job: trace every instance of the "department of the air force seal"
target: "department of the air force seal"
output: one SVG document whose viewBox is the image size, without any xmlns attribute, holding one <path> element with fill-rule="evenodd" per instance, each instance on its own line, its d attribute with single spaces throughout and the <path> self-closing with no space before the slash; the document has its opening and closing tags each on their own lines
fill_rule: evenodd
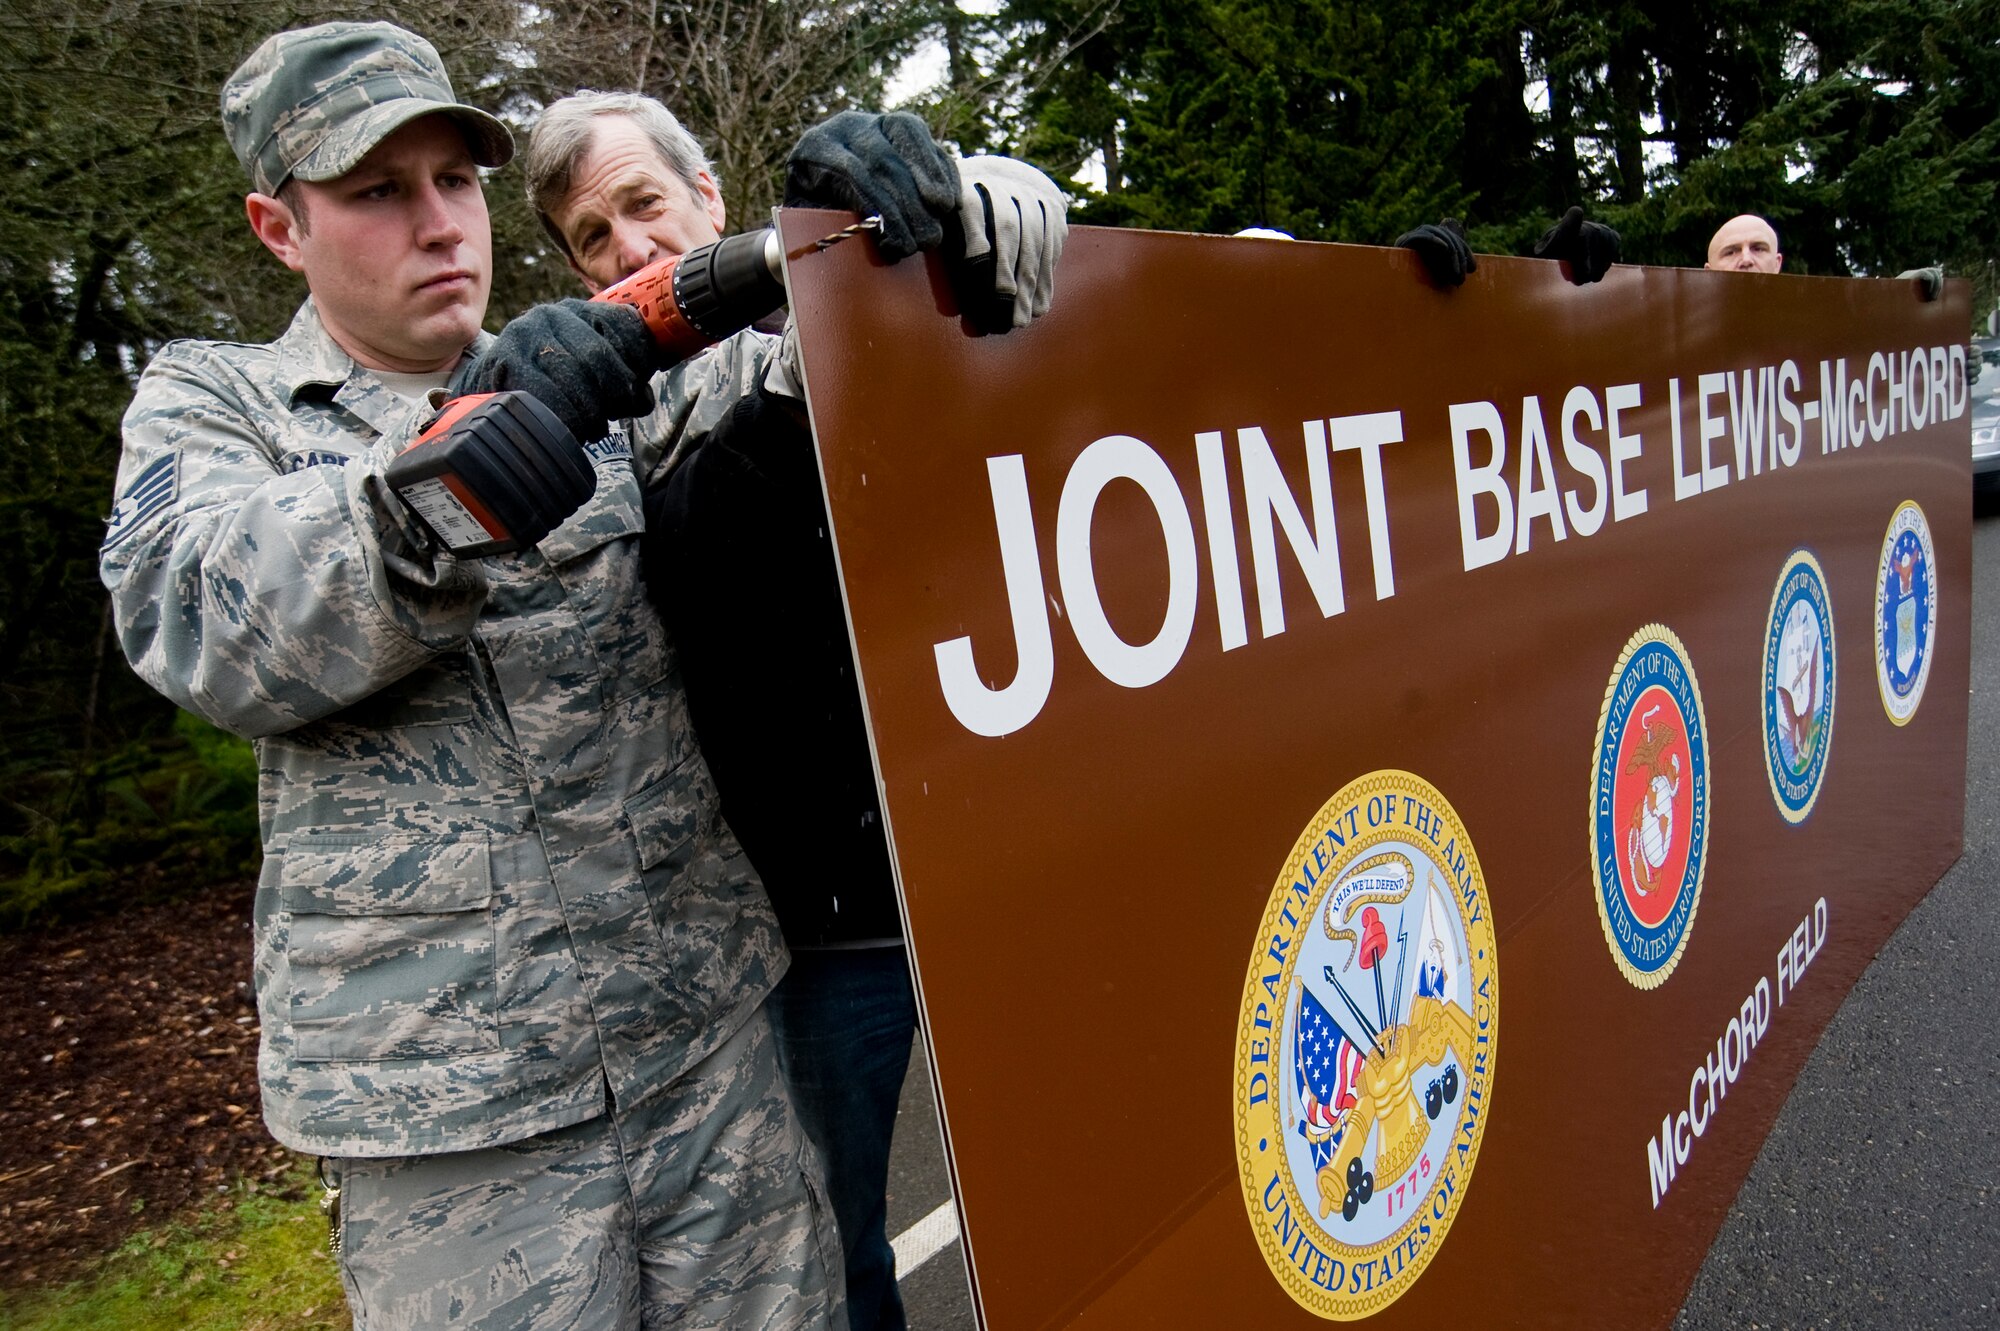
<svg viewBox="0 0 2000 1331">
<path fill-rule="evenodd" d="M 1776 583 L 1768 617 L 1762 669 L 1763 747 L 1769 785 L 1781 816 L 1798 825 L 1811 813 L 1825 772 L 1833 730 L 1836 677 L 1833 621 L 1824 573 L 1809 550 L 1798 549 L 1786 560 Z"/>
<path fill-rule="evenodd" d="M 1915 501 L 1905 501 L 1896 509 L 1885 535 L 1877 575 L 1875 653 L 1880 697 L 1891 722 L 1905 726 L 1919 707 L 1930 667 L 1937 620 L 1935 548 L 1925 515 Z"/>
<path fill-rule="evenodd" d="M 1251 1224 L 1269 1268 L 1293 1299 L 1321 1317 L 1351 1321 L 1379 1311 L 1408 1291 L 1439 1250 L 1466 1193 L 1490 1112 L 1498 1023 L 1498 981 L 1492 917 L 1478 861 L 1456 812 L 1437 790 L 1411 773 L 1385 769 L 1352 782 L 1321 807 L 1287 857 L 1259 927 L 1240 1011 L 1232 1092 L 1239 1176 Z"/>
<path fill-rule="evenodd" d="M 1635 633 L 1625 646 L 1607 686 L 1593 758 L 1591 815 L 1592 871 L 1599 914 L 1613 959 L 1632 985 L 1653 989 L 1668 979 L 1684 951 L 1701 893 L 1708 831 L 1709 780 L 1705 715 L 1693 667 L 1680 640 L 1666 627 L 1651 623 Z"/>
</svg>

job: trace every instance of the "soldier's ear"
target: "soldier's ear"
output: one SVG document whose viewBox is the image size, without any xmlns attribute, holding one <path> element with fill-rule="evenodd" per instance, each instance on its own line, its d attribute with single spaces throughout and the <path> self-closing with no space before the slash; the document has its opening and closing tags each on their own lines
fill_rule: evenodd
<svg viewBox="0 0 2000 1331">
<path fill-rule="evenodd" d="M 246 215 L 253 231 L 267 248 L 293 271 L 303 271 L 303 259 L 300 240 L 304 230 L 291 208 L 281 199 L 252 191 L 245 199 Z"/>
</svg>

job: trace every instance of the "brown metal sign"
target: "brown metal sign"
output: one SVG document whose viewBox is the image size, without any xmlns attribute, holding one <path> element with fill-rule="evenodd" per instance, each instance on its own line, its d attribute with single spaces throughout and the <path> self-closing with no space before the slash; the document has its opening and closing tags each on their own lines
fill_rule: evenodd
<svg viewBox="0 0 2000 1331">
<path fill-rule="evenodd" d="M 1926 305 L 1907 284 L 1630 268 L 1578 289 L 1550 262 L 1488 258 L 1461 290 L 1433 291 L 1404 251 L 1078 229 L 1063 258 L 1056 311 L 1022 334 L 980 338 L 955 317 L 938 267 L 884 266 L 865 243 L 794 258 L 789 279 L 980 1314 L 989 1327 L 1296 1326 L 1367 1317 L 1386 1325 L 1648 1326 L 1669 1322 L 1808 1052 L 1876 948 L 1961 851 L 1971 575 L 1964 285 Z M 782 219 L 793 253 L 846 218 L 799 212 Z"/>
</svg>

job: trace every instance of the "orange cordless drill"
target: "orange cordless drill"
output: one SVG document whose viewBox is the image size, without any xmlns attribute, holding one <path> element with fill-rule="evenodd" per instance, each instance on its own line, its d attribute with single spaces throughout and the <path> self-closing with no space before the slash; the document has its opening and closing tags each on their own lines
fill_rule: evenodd
<svg viewBox="0 0 2000 1331">
<path fill-rule="evenodd" d="M 508 391 L 464 396 L 449 401 L 412 444 L 396 457 L 385 473 L 389 484 L 442 547 L 467 557 L 510 553 L 534 544 L 587 500 L 595 489 L 595 468 L 563 421 L 529 394 Z M 659 365 L 667 367 L 742 329 L 784 302 L 777 232 L 768 230 L 727 238 L 651 264 L 594 296 L 595 301 L 627 304 L 639 311 L 659 348 Z"/>
</svg>

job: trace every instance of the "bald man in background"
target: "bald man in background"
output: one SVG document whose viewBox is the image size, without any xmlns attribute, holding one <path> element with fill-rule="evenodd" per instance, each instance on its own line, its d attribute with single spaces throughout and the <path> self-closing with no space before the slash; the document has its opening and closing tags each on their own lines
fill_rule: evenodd
<svg viewBox="0 0 2000 1331">
<path fill-rule="evenodd" d="M 1718 271 L 1780 273 L 1784 268 L 1775 228 L 1764 218 L 1751 214 L 1743 214 L 1730 219 L 1710 239 L 1705 268 Z M 1931 301 L 1938 299 L 1943 291 L 1944 269 L 1933 265 L 1905 270 L 1897 275 L 1897 280 L 1913 280 L 1920 300 Z"/>
<path fill-rule="evenodd" d="M 1730 219 L 1713 235 L 1708 245 L 1706 269 L 1722 271 L 1777 273 L 1782 271 L 1783 261 L 1774 227 L 1762 217 L 1746 213 Z"/>
</svg>

